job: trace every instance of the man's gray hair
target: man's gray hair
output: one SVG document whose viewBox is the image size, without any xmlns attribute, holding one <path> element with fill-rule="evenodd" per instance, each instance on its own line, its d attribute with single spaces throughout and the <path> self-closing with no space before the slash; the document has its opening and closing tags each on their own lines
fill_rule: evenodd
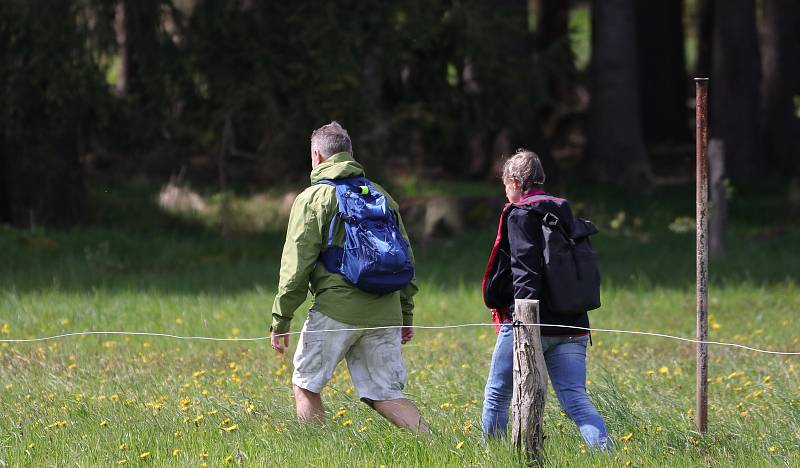
<svg viewBox="0 0 800 468">
<path fill-rule="evenodd" d="M 508 159 L 503 166 L 502 177 L 504 181 L 512 179 L 519 181 L 523 192 L 529 191 L 535 187 L 543 185 L 546 178 L 541 162 L 537 154 L 527 149 L 522 148 L 516 150 L 515 154 Z"/>
<path fill-rule="evenodd" d="M 348 133 L 338 122 L 334 121 L 321 127 L 313 131 L 311 137 L 311 147 L 312 151 L 319 151 L 325 159 L 337 153 L 344 152 L 352 153 L 352 143 Z"/>
</svg>

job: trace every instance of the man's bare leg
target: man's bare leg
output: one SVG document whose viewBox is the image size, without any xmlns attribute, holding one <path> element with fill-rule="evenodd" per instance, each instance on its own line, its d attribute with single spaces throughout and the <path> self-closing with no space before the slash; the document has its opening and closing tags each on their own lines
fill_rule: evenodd
<svg viewBox="0 0 800 468">
<path fill-rule="evenodd" d="M 295 398 L 297 416 L 300 421 L 320 423 L 324 422 L 324 407 L 321 399 L 321 395 L 302 388 L 293 384 L 293 390 Z"/>
<path fill-rule="evenodd" d="M 419 434 L 430 434 L 430 430 L 428 424 L 420 415 L 417 406 L 411 401 L 407 399 L 396 399 L 394 400 L 377 400 L 373 402 L 376 411 L 388 420 L 399 427 L 408 429 Z"/>
</svg>

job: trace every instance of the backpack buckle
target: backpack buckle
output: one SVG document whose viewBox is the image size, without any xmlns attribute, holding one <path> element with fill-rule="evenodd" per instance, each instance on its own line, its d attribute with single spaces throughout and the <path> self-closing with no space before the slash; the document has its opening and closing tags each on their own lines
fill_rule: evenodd
<svg viewBox="0 0 800 468">
<path fill-rule="evenodd" d="M 558 217 L 553 214 L 548 212 L 549 213 L 546 213 L 542 220 L 548 226 L 552 228 L 556 227 L 557 226 L 559 221 Z"/>
</svg>

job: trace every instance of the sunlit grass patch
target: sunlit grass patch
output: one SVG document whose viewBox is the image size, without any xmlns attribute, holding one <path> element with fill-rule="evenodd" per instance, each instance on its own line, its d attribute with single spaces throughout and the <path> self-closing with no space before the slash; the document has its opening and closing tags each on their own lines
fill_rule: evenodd
<svg viewBox="0 0 800 468">
<path fill-rule="evenodd" d="M 522 466 L 508 439 L 483 443 L 479 429 L 483 388 L 495 337 L 492 327 L 419 331 L 405 350 L 409 397 L 416 401 L 435 434 L 424 439 L 396 429 L 359 401 L 343 364 L 323 396 L 328 410 L 324 427 L 297 423 L 290 386 L 291 361 L 274 355 L 267 342 L 189 342 L 138 336 L 90 336 L 28 344 L 0 344 L 0 462 L 10 466 L 224 465 L 351 466 Z M 0 233 L 0 247 L 8 259 L 0 268 L 0 338 L 25 338 L 85 330 L 155 331 L 185 336 L 266 337 L 282 238 L 270 235 L 222 240 L 212 236 L 162 233 L 150 237 L 98 227 L 47 235 L 49 248 L 17 240 L 23 235 L 12 230 Z M 794 466 L 800 464 L 800 361 L 794 356 L 768 356 L 730 348 L 710 346 L 708 434 L 694 431 L 694 345 L 660 338 L 596 332 L 589 352 L 587 390 L 609 426 L 615 445 L 609 454 L 588 451 L 573 423 L 563 414 L 550 390 L 545 417 L 547 466 L 706 466 Z M 647 237 L 624 234 L 625 224 L 598 241 L 604 275 L 603 308 L 591 314 L 594 327 L 650 331 L 690 337 L 694 334 L 693 239 L 667 229 L 676 211 L 645 217 L 649 206 L 602 210 L 611 214 L 626 210 L 629 220 L 642 216 Z M 747 234 L 753 226 L 735 223 L 732 256 L 712 264 L 710 338 L 777 350 L 800 350 L 799 320 L 800 294 L 795 268 L 800 253 L 784 247 L 799 234 L 790 226 L 784 238 L 757 240 Z M 488 226 L 418 249 L 421 292 L 417 299 L 417 324 L 489 323 L 477 287 L 493 233 Z M 292 326 L 298 330 L 306 314 L 303 307 Z"/>
</svg>

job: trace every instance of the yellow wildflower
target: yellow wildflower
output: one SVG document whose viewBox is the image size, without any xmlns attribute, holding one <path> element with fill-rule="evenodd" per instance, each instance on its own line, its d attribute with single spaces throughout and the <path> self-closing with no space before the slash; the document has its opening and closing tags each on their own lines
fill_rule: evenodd
<svg viewBox="0 0 800 468">
<path fill-rule="evenodd" d="M 224 458 L 225 463 L 231 463 L 233 461 L 234 457 L 231 455 L 229 455 Z"/>
<path fill-rule="evenodd" d="M 172 455 L 173 457 L 177 457 L 181 452 L 181 449 L 177 448 L 175 448 L 174 450 L 173 448 Z"/>
<path fill-rule="evenodd" d="M 238 425 L 234 424 L 234 425 L 227 427 L 223 427 L 222 429 L 226 432 L 232 432 L 238 429 Z"/>
<path fill-rule="evenodd" d="M 108 425 L 108 421 L 106 420 L 104 420 L 100 422 L 100 427 L 107 427 Z"/>
<path fill-rule="evenodd" d="M 144 452 L 139 455 L 140 460 L 141 459 L 144 460 L 150 457 L 150 452 Z"/>
<path fill-rule="evenodd" d="M 61 420 L 53 422 L 49 425 L 46 426 L 46 429 L 61 428 L 65 428 L 68 424 L 66 420 Z"/>
<path fill-rule="evenodd" d="M 626 442 L 632 439 L 633 435 L 633 433 L 632 432 L 620 437 L 620 441 L 621 440 Z"/>
<path fill-rule="evenodd" d="M 343 421 L 343 426 L 346 427 L 352 426 L 353 422 L 351 419 L 350 419 Z"/>
<path fill-rule="evenodd" d="M 455 447 L 457 448 L 455 449 L 462 449 L 464 445 L 464 441 L 461 441 L 457 443 Z"/>
</svg>

